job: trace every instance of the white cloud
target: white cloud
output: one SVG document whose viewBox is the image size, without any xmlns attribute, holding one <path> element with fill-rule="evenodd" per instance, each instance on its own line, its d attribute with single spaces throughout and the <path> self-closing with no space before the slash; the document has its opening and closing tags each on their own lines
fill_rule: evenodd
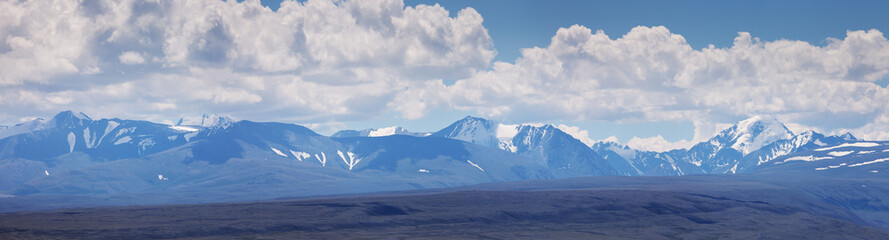
<svg viewBox="0 0 889 240">
<path fill-rule="evenodd" d="M 676 149 L 685 149 L 689 148 L 697 142 L 690 141 L 683 139 L 678 141 L 672 142 L 666 140 L 660 135 L 644 138 L 634 137 L 625 144 L 630 148 L 645 151 L 653 151 L 662 152 L 671 150 Z"/>
<path fill-rule="evenodd" d="M 407 103 L 400 100 L 436 86 L 444 90 L 440 79 L 464 78 L 486 68 L 496 53 L 481 16 L 471 8 L 460 10 L 453 16 L 441 6 L 405 7 L 401 0 L 359 1 L 312 0 L 306 1 L 284 1 L 276 12 L 262 6 L 259 1 L 136 1 L 130 0 L 102 1 L 54 0 L 0 2 L 0 69 L 0 108 L 4 109 L 0 122 L 10 122 L 22 116 L 50 115 L 57 111 L 76 107 L 85 112 L 106 113 L 115 117 L 157 117 L 161 115 L 194 115 L 206 112 L 224 112 L 262 120 L 296 120 L 306 122 L 346 121 L 371 117 L 393 110 L 408 118 L 420 118 L 431 108 L 447 105 L 444 97 Z"/>
<path fill-rule="evenodd" d="M 161 111 L 166 110 L 173 110 L 177 108 L 176 104 L 174 103 L 152 103 L 150 106 L 152 109 Z"/>
<path fill-rule="evenodd" d="M 774 115 L 791 122 L 809 119 L 826 114 L 858 116 L 868 118 L 888 111 L 889 91 L 872 82 L 889 74 L 889 42 L 878 30 L 848 31 L 845 39 L 829 39 L 829 45 L 817 46 L 799 41 L 781 40 L 770 42 L 762 41 L 743 32 L 738 35 L 732 47 L 693 50 L 682 36 L 671 32 L 666 27 L 636 27 L 620 38 L 612 39 L 601 31 L 593 32 L 588 28 L 576 25 L 558 30 L 548 47 L 523 49 L 522 56 L 513 63 L 495 62 L 491 70 L 460 80 L 448 88 L 451 103 L 456 109 L 477 111 L 485 116 L 523 121 L 546 121 L 552 119 L 582 120 L 599 119 L 619 121 L 693 121 L 696 127 L 695 141 L 705 140 L 728 124 L 752 115 Z M 813 127 L 829 130 L 837 126 L 807 124 Z M 846 128 L 860 128 L 850 123 Z"/>
<path fill-rule="evenodd" d="M 141 64 L 145 62 L 145 59 L 138 53 L 130 51 L 126 51 L 121 54 L 118 58 L 121 63 L 128 65 Z"/>
<path fill-rule="evenodd" d="M 77 1 L 2 1 L 0 5 L 0 48 L 0 80 L 0 86 L 18 85 L 28 81 L 45 82 L 46 78 L 58 74 L 75 74 L 91 62 L 88 56 L 88 50 L 85 46 L 96 30 L 89 22 L 89 18 L 78 11 L 70 11 L 78 7 Z"/>
<path fill-rule="evenodd" d="M 570 126 L 562 124 L 558 124 L 557 128 L 566 133 L 579 140 L 588 146 L 591 146 L 597 142 L 589 137 L 589 133 L 587 130 L 583 130 L 578 127 L 574 126 Z"/>
</svg>

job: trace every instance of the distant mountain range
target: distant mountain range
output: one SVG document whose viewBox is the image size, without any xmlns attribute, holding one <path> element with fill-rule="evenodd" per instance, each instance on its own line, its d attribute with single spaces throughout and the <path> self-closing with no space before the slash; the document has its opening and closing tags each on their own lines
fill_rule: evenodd
<svg viewBox="0 0 889 240">
<path fill-rule="evenodd" d="M 169 203 L 252 200 L 280 197 L 325 195 L 448 187 L 493 182 L 590 176 L 671 176 L 697 174 L 737 174 L 761 171 L 808 171 L 817 173 L 861 170 L 861 174 L 875 174 L 873 167 L 889 163 L 881 160 L 887 154 L 884 142 L 860 141 L 851 135 L 827 136 L 811 131 L 795 134 L 774 118 L 756 117 L 744 120 L 713 137 L 690 148 L 659 152 L 635 150 L 615 142 L 598 142 L 589 146 L 550 124 L 524 124 L 510 125 L 475 117 L 466 117 L 434 133 L 414 133 L 399 127 L 341 131 L 330 137 L 320 135 L 305 127 L 293 124 L 238 121 L 223 116 L 205 115 L 200 118 L 184 119 L 173 125 L 134 120 L 108 119 L 95 120 L 82 113 L 64 111 L 49 119 L 40 119 L 0 129 L 0 196 L 25 199 L 29 196 L 126 196 L 129 203 Z"/>
<path fill-rule="evenodd" d="M 341 130 L 330 136 L 335 138 L 354 137 L 378 137 L 396 135 L 403 135 L 420 137 L 424 137 L 429 135 L 432 133 L 419 133 L 411 132 L 401 127 L 394 126 L 388 127 L 375 129 L 355 130 Z"/>
<path fill-rule="evenodd" d="M 797 135 L 788 130 L 782 123 L 773 118 L 753 117 L 742 121 L 723 131 L 707 141 L 696 144 L 687 150 L 682 149 L 663 152 L 637 151 L 613 142 L 603 142 L 597 143 L 591 147 L 600 155 L 615 162 L 627 162 L 632 168 L 629 172 L 644 176 L 661 175 L 716 174 L 731 174 L 748 172 L 763 164 L 782 156 L 819 147 L 858 141 L 855 137 L 848 133 L 841 136 L 828 136 L 812 131 L 807 131 Z"/>
</svg>

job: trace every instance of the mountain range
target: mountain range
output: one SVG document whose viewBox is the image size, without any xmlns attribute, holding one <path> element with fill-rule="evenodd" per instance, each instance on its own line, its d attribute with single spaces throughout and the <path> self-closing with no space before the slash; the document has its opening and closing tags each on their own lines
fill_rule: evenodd
<svg viewBox="0 0 889 240">
<path fill-rule="evenodd" d="M 504 124 L 491 120 L 468 116 L 434 133 L 414 133 L 399 127 L 341 131 L 330 137 L 321 135 L 303 126 L 285 123 L 237 121 L 225 116 L 205 115 L 200 118 L 183 119 L 172 125 L 135 120 L 109 119 L 94 120 L 85 114 L 66 111 L 47 119 L 39 119 L 0 129 L 0 195 L 5 203 L 0 212 L 70 206 L 216 202 L 406 190 L 451 187 L 493 182 L 593 176 L 668 176 L 714 174 L 750 174 L 779 171 L 806 171 L 819 174 L 836 169 L 872 174 L 887 161 L 878 161 L 887 143 L 859 140 L 850 134 L 830 136 L 811 131 L 795 134 L 774 118 L 762 117 L 749 118 L 690 148 L 659 152 L 636 150 L 615 142 L 596 142 L 590 146 L 556 127 L 546 124 Z M 90 197 L 93 201 L 62 201 L 60 196 Z M 875 149 L 855 149 L 856 153 L 836 161 L 850 147 Z M 869 168 L 847 168 L 871 161 Z M 860 155 L 868 158 L 846 159 Z"/>
</svg>

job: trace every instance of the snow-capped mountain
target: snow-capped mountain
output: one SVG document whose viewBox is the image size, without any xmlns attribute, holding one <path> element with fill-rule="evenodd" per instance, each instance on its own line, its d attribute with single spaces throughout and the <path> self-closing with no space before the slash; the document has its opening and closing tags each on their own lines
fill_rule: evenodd
<svg viewBox="0 0 889 240">
<path fill-rule="evenodd" d="M 722 132 L 711 140 L 711 144 L 724 146 L 731 144 L 731 148 L 739 151 L 742 155 L 746 155 L 771 143 L 781 140 L 785 140 L 793 138 L 793 133 L 784 126 L 785 125 L 774 118 L 768 118 L 760 116 L 756 116 L 741 121 L 732 127 Z"/>
<path fill-rule="evenodd" d="M 335 138 L 356 137 L 379 137 L 395 135 L 406 135 L 411 136 L 422 137 L 430 135 L 432 133 L 426 133 L 412 132 L 408 130 L 398 126 L 393 126 L 389 127 L 381 128 L 376 128 L 360 130 L 342 130 L 335 133 L 330 136 Z"/>
<path fill-rule="evenodd" d="M 826 136 L 810 131 L 796 135 L 787 129 L 784 124 L 773 118 L 753 117 L 742 121 L 727 129 L 708 141 L 697 144 L 688 150 L 684 160 L 701 167 L 704 173 L 720 174 L 744 172 L 778 157 L 816 147 L 837 144 L 855 139 L 850 133 L 843 136 Z"/>
<path fill-rule="evenodd" d="M 640 151 L 615 142 L 597 142 L 591 147 L 595 152 L 601 156 L 620 172 L 624 172 L 631 176 L 678 176 L 692 174 L 703 174 L 699 167 L 691 163 L 680 160 L 687 151 L 683 149 L 673 150 L 666 152 Z"/>
<path fill-rule="evenodd" d="M 716 136 L 705 142 L 699 143 L 690 148 L 684 158 L 685 161 L 689 162 L 701 167 L 704 173 L 736 173 L 740 161 L 743 157 L 751 152 L 759 149 L 764 146 L 771 144 L 779 140 L 785 140 L 793 138 L 793 133 L 776 119 L 756 116 L 748 119 L 743 120 L 731 127 L 721 132 Z"/>
<path fill-rule="evenodd" d="M 455 139 L 512 152 L 540 161 L 559 177 L 574 176 L 578 174 L 644 176 L 673 176 L 693 174 L 734 174 L 748 171 L 775 158 L 821 146 L 838 144 L 856 139 L 850 134 L 839 136 L 827 136 L 811 131 L 804 132 L 798 135 L 794 134 L 775 118 L 756 116 L 741 121 L 726 129 L 707 141 L 699 143 L 688 149 L 680 149 L 663 152 L 639 151 L 615 142 L 599 142 L 587 147 L 578 140 L 550 125 L 536 124 L 508 125 L 477 117 L 466 117 L 429 136 Z"/>
<path fill-rule="evenodd" d="M 431 134 L 430 137 L 441 137 L 459 140 L 485 146 L 503 149 L 507 148 L 506 146 L 502 147 L 497 135 L 502 125 L 495 121 L 474 117 L 469 116 L 457 121 L 443 129 Z M 513 129 L 505 128 L 502 133 L 505 140 L 510 134 L 514 135 L 517 130 Z"/>
<path fill-rule="evenodd" d="M 707 141 L 699 143 L 687 150 L 681 149 L 664 152 L 651 152 L 634 150 L 620 144 L 611 142 L 602 142 L 594 144 L 592 148 L 614 166 L 623 166 L 639 175 L 651 176 L 668 175 L 707 174 L 732 174 L 746 172 L 758 166 L 771 161 L 776 158 L 822 146 L 834 145 L 856 140 L 852 135 L 848 133 L 841 136 L 825 136 L 810 130 L 797 135 L 788 130 L 785 125 L 774 118 L 757 116 L 743 120 L 721 132 Z M 629 163 L 632 167 L 628 168 L 623 162 Z"/>
<path fill-rule="evenodd" d="M 82 113 L 76 114 L 70 111 L 64 111 L 45 121 L 37 120 L 31 122 L 33 127 L 27 131 L 0 139 L 0 159 L 11 158 L 22 158 L 38 160 L 44 160 L 75 152 L 89 155 L 93 161 L 104 161 L 143 156 L 161 151 L 185 143 L 193 135 L 188 131 L 172 128 L 167 125 L 141 121 L 110 119 L 94 120 Z"/>
<path fill-rule="evenodd" d="M 177 203 L 214 194 L 219 201 L 267 199 L 273 197 L 319 195 L 416 189 L 529 179 L 552 178 L 552 174 L 535 160 L 511 153 L 450 139 L 417 137 L 400 135 L 374 137 L 330 138 L 295 124 L 234 121 L 227 117 L 206 115 L 199 121 L 185 121 L 172 125 L 130 120 L 112 119 L 93 120 L 85 115 L 65 111 L 26 132 L 0 139 L 0 194 L 11 196 L 51 195 L 144 194 L 162 195 L 165 200 Z M 154 201 L 151 197 L 141 201 Z"/>
<path fill-rule="evenodd" d="M 535 124 L 519 124 L 513 125 L 503 124 L 490 120 L 468 116 L 429 136 L 431 137 L 440 137 L 460 140 L 480 145 L 512 152 L 539 161 L 557 177 L 591 176 L 608 175 L 630 175 L 616 170 L 586 145 L 579 140 L 551 125 Z"/>
<path fill-rule="evenodd" d="M 31 132 L 50 126 L 49 121 L 42 118 L 36 118 L 36 119 L 26 122 L 14 125 L 15 126 L 0 126 L 0 139 L 15 135 Z"/>
</svg>

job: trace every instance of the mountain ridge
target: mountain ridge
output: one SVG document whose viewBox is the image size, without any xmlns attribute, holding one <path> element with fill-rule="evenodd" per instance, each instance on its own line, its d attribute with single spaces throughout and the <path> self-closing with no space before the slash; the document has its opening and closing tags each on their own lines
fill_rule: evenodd
<svg viewBox="0 0 889 240">
<path fill-rule="evenodd" d="M 673 176 L 707 174 L 746 174 L 773 167 L 776 162 L 802 152 L 846 144 L 884 144 L 859 141 L 850 135 L 828 136 L 811 131 L 793 135 L 775 119 L 751 120 L 727 129 L 710 139 L 691 148 L 660 152 L 636 150 L 616 142 L 598 142 L 590 146 L 551 124 L 502 124 L 496 121 L 469 116 L 427 136 L 396 134 L 396 128 L 387 129 L 387 136 L 327 137 L 298 124 L 236 120 L 226 117 L 203 115 L 200 121 L 180 121 L 175 124 L 164 124 L 138 120 L 104 119 L 94 120 L 85 115 L 66 111 L 46 120 L 39 119 L 23 125 L 24 132 L 0 139 L 0 195 L 15 197 L 57 195 L 117 196 L 123 194 L 150 194 L 145 203 L 190 201 L 207 198 L 223 201 L 257 200 L 271 198 L 451 187 L 493 182 L 595 176 Z M 824 159 L 823 154 L 810 154 L 811 161 L 800 161 L 793 164 L 821 164 L 813 159 Z M 848 161 L 860 165 L 874 159 Z M 814 167 L 806 167 L 807 171 L 820 172 Z"/>
<path fill-rule="evenodd" d="M 812 131 L 795 134 L 775 118 L 756 116 L 743 120 L 719 133 L 707 141 L 698 143 L 685 150 L 680 149 L 662 152 L 636 150 L 616 142 L 599 142 L 587 147 L 576 138 L 549 124 L 505 124 L 478 117 L 467 116 L 434 133 L 414 133 L 397 126 L 375 129 L 341 131 L 331 136 L 335 138 L 350 137 L 376 137 L 396 135 L 404 135 L 420 137 L 440 137 L 458 140 L 515 153 L 537 159 L 543 164 L 555 169 L 568 169 L 572 163 L 575 168 L 583 162 L 594 165 L 596 169 L 590 169 L 583 173 L 572 173 L 567 175 L 674 175 L 742 172 L 781 156 L 827 144 L 835 144 L 858 140 L 849 133 L 839 136 L 828 136 Z M 294 131 L 321 136 L 309 129 L 295 124 L 271 123 L 257 123 L 245 120 L 236 121 L 230 117 L 214 114 L 204 114 L 199 118 L 182 118 L 174 125 L 162 124 L 134 120 L 106 119 L 94 120 L 83 113 L 75 113 L 69 110 L 61 112 L 48 120 L 36 119 L 0 131 L 1 139 L 51 128 L 67 129 L 68 152 L 93 148 L 111 141 L 116 145 L 130 143 L 138 136 L 136 143 L 139 151 L 135 154 L 123 155 L 130 157 L 153 153 L 150 149 L 160 151 L 189 142 L 196 137 L 207 138 L 238 124 L 252 124 L 256 127 L 263 124 L 277 124 L 275 128 L 295 127 Z M 305 159 L 308 153 L 271 147 L 257 139 L 264 136 L 256 136 L 247 141 L 280 155 Z M 119 129 L 120 123 L 134 124 L 160 132 L 153 135 L 166 135 L 166 140 L 141 132 L 130 137 L 126 133 L 140 128 L 134 127 Z M 539 140 L 548 133 L 555 134 L 561 143 L 551 146 Z M 105 140 L 111 131 L 117 131 L 109 140 Z M 231 142 L 224 144 L 237 149 Z M 570 157 L 561 154 L 573 152 Z M 267 134 L 275 134 L 274 129 Z M 88 127 L 84 124 L 94 124 Z M 180 138 L 186 141 L 176 141 Z"/>
</svg>

